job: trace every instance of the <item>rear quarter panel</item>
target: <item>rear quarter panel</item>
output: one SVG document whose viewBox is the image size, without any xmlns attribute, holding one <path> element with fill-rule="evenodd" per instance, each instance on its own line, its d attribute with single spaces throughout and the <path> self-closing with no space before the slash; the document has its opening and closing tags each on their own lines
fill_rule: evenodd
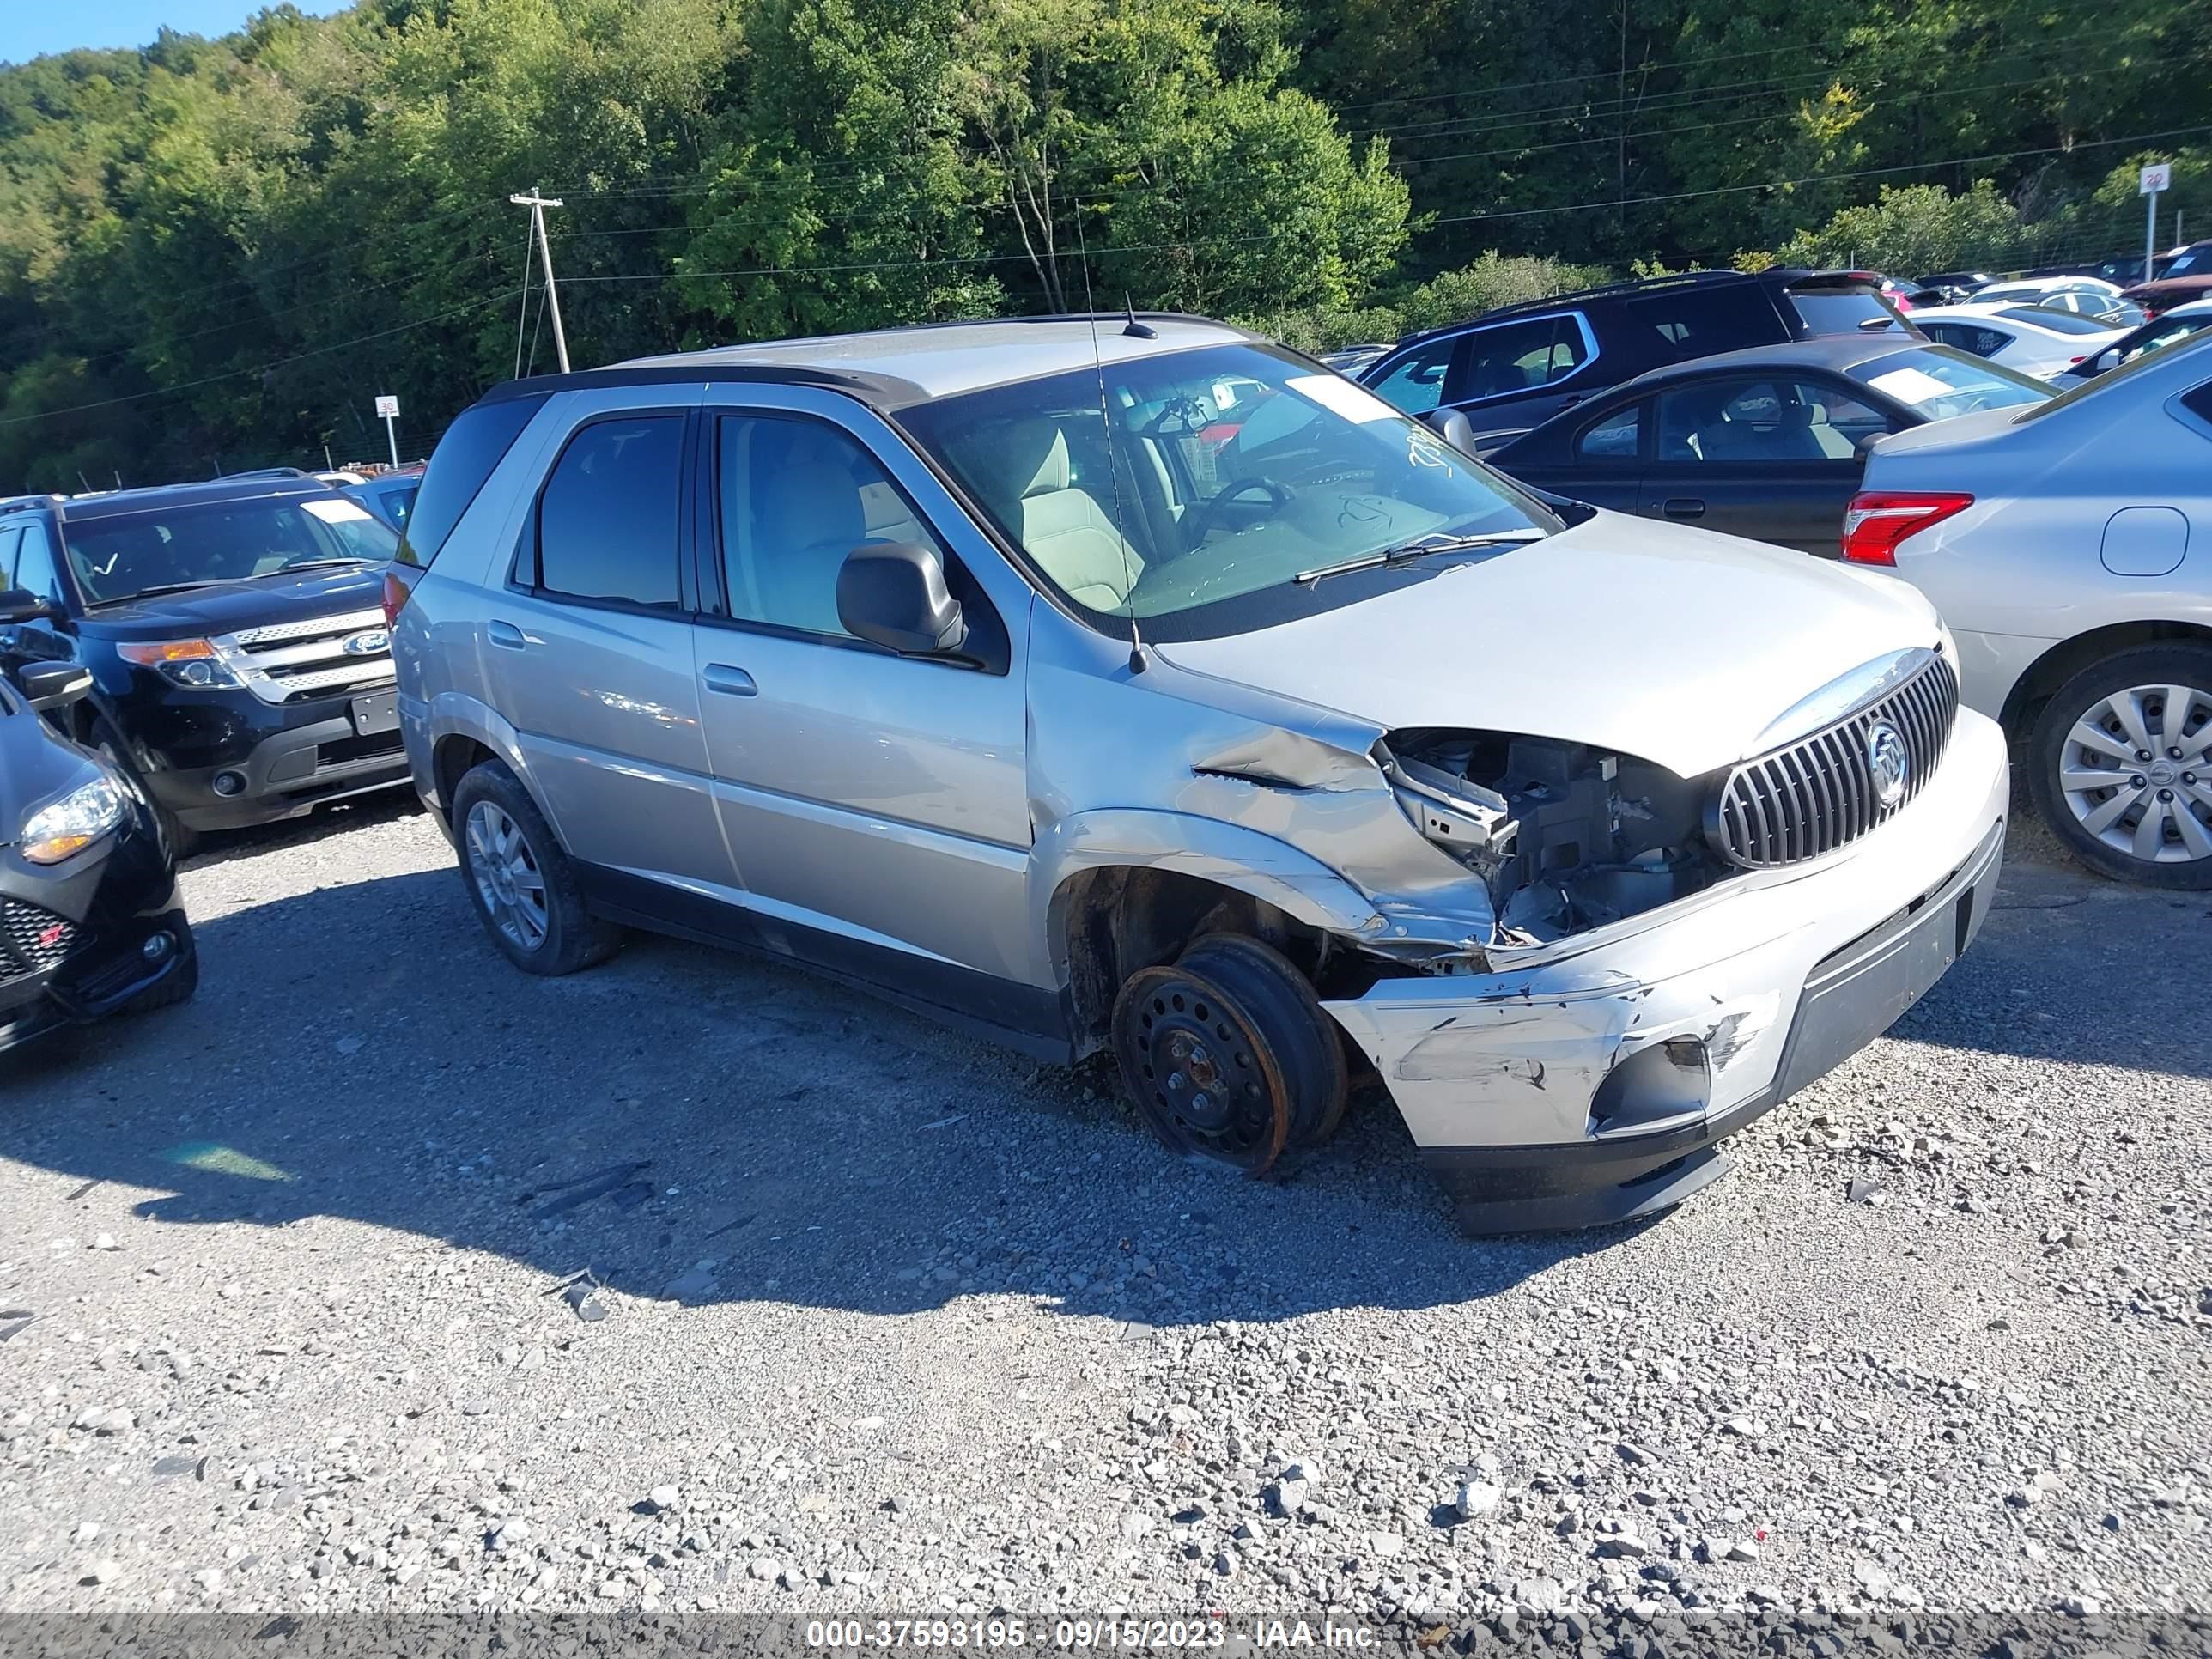
<svg viewBox="0 0 2212 1659">
<path fill-rule="evenodd" d="M 1997 715 L 2021 676 L 2052 647 L 2122 623 L 2178 622 L 2212 628 L 2212 430 L 2181 419 L 2158 398 L 2128 395 L 2144 389 L 2121 386 L 2112 399 L 2095 393 L 2067 409 L 2021 424 L 1974 416 L 1925 428 L 1922 443 L 1878 447 L 1869 459 L 1864 487 L 1870 490 L 1964 490 L 1976 496 L 1972 507 L 1899 544 L 1895 574 L 1921 588 L 1935 604 L 1960 642 L 1963 700 L 1983 713 Z M 2115 514 L 2133 506 L 2176 508 L 2189 521 L 2185 555 L 2174 569 L 2155 577 L 2117 574 L 2104 563 L 2106 532 Z M 1943 442 L 1946 427 L 1959 428 L 1955 441 Z M 2212 374 L 2212 352 L 2202 363 Z"/>
</svg>

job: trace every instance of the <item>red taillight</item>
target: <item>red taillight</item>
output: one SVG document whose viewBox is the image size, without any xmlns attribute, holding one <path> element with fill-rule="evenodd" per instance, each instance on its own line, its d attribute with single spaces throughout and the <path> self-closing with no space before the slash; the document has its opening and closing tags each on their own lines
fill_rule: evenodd
<svg viewBox="0 0 2212 1659">
<path fill-rule="evenodd" d="M 399 613 L 411 595 L 411 586 L 418 573 L 410 572 L 404 577 L 400 573 L 402 567 L 392 565 L 386 568 L 382 582 L 381 603 L 388 629 L 396 628 Z"/>
<path fill-rule="evenodd" d="M 1895 549 L 1905 539 L 1966 508 L 1975 500 L 1971 495 L 1955 493 L 1869 491 L 1856 495 L 1847 507 L 1843 524 L 1842 556 L 1846 561 L 1875 566 L 1893 567 Z"/>
<path fill-rule="evenodd" d="M 2076 355 L 2070 358 L 2070 364 L 2077 365 L 2086 360 L 2086 355 Z"/>
</svg>

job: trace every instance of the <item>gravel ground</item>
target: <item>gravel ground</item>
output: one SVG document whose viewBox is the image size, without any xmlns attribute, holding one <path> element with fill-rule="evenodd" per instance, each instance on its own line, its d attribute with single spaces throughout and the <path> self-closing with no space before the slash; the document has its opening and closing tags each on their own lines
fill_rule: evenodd
<svg viewBox="0 0 2212 1659">
<path fill-rule="evenodd" d="M 2212 1601 L 2212 895 L 2151 895 L 2081 875 L 2026 833 L 1978 948 L 1891 1036 L 1732 1143 L 1737 1170 L 1669 1218 L 1573 1238 L 1468 1243 L 1379 1099 L 1288 1181 L 1248 1184 L 1171 1164 L 1115 1101 L 1106 1074 L 1040 1069 L 794 971 L 648 938 L 602 970 L 551 983 L 514 974 L 481 938 L 434 824 L 394 804 L 242 837 L 196 859 L 184 878 L 205 963 L 198 1000 L 12 1058 L 0 1092 L 0 1611 L 814 1610 L 1338 1608 L 1418 1628 L 1666 1629 L 1735 1610 L 1797 1623 L 1936 1610 L 2048 1615 L 2055 1631 Z"/>
</svg>

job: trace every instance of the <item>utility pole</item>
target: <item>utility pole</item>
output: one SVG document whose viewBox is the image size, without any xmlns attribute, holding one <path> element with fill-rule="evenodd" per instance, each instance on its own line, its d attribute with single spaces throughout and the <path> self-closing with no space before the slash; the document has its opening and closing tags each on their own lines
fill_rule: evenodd
<svg viewBox="0 0 2212 1659">
<path fill-rule="evenodd" d="M 550 303 L 560 370 L 565 374 L 571 369 L 543 216 L 544 208 L 560 208 L 564 204 L 561 199 L 543 198 L 534 186 L 529 194 L 511 194 L 509 200 L 514 204 L 527 206 L 531 210 L 532 230 L 539 252 L 547 297 Z"/>
</svg>

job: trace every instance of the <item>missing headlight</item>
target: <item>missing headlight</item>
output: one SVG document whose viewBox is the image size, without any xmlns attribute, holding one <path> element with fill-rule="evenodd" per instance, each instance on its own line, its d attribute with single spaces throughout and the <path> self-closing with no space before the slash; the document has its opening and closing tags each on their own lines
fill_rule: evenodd
<svg viewBox="0 0 2212 1659">
<path fill-rule="evenodd" d="M 1706 845 L 1701 824 L 1705 786 L 1638 758 L 1555 740 L 1440 728 L 1413 728 L 1390 732 L 1376 753 L 1405 811 L 1424 836 L 1483 878 L 1498 915 L 1501 941 L 1535 944 L 1596 927 L 1688 896 L 1729 872 Z"/>
</svg>

